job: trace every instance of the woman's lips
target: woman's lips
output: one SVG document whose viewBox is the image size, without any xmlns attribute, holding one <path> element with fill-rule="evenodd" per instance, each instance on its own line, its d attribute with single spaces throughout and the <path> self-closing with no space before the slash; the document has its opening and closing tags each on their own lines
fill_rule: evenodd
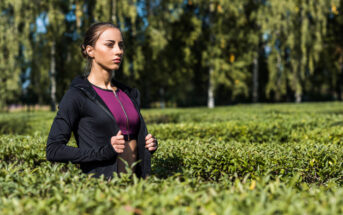
<svg viewBox="0 0 343 215">
<path fill-rule="evenodd" d="M 113 62 L 116 63 L 120 63 L 122 61 L 119 59 L 114 59 Z"/>
</svg>

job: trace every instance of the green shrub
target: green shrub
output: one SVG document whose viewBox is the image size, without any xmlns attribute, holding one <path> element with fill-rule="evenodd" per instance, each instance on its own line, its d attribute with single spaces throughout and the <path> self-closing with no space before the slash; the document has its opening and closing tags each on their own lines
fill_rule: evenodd
<svg viewBox="0 0 343 215">
<path fill-rule="evenodd" d="M 45 159 L 45 148 L 48 134 L 55 113 L 43 112 L 7 114 L 0 114 L 0 214 L 171 214 L 343 214 L 343 208 L 343 156 L 342 138 L 343 134 L 343 114 L 340 103 L 318 103 L 295 105 L 286 104 L 266 105 L 241 105 L 229 107 L 219 107 L 214 109 L 194 108 L 158 110 L 143 110 L 142 113 L 148 125 L 148 131 L 159 139 L 159 148 L 152 158 L 152 175 L 145 180 L 137 179 L 133 174 L 127 174 L 108 181 L 103 178 L 96 179 L 84 174 L 75 164 L 51 163 Z M 68 145 L 76 147 L 75 141 L 72 137 Z"/>
</svg>

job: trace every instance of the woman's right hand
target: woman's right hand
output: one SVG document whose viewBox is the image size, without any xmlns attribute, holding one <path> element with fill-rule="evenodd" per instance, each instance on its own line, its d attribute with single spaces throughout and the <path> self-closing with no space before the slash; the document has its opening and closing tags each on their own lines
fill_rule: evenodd
<svg viewBox="0 0 343 215">
<path fill-rule="evenodd" d="M 111 143 L 114 149 L 117 153 L 121 153 L 123 152 L 125 147 L 125 143 L 124 136 L 123 137 L 122 133 L 120 129 L 117 134 L 115 135 L 117 136 L 112 136 L 111 139 Z"/>
</svg>

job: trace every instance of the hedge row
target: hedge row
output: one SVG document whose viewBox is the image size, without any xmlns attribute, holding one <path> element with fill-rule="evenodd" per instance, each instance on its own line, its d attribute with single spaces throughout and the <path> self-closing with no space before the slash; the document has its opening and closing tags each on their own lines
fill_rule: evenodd
<svg viewBox="0 0 343 215">
<path fill-rule="evenodd" d="M 45 157 L 45 146 L 49 130 L 55 113 L 40 112 L 32 113 L 0 114 L 0 214 L 173 214 L 343 214 L 343 167 L 343 147 L 342 143 L 343 131 L 343 114 L 340 103 L 323 104 L 281 105 L 263 105 L 224 107 L 209 110 L 204 108 L 155 110 L 143 110 L 149 131 L 159 139 L 160 148 L 152 157 L 153 175 L 145 180 L 141 180 L 130 174 L 110 180 L 91 178 L 80 171 L 75 164 L 49 163 Z M 71 139 L 69 145 L 76 146 L 75 140 Z"/>
<path fill-rule="evenodd" d="M 200 177 L 204 180 L 217 180 L 226 175 L 235 175 L 242 177 L 248 174 L 253 178 L 259 177 L 265 175 L 278 176 L 285 180 L 297 174 L 301 174 L 302 181 L 307 182 L 324 183 L 330 180 L 336 180 L 338 184 L 343 182 L 343 146 L 340 144 L 335 144 L 315 143 L 310 141 L 282 143 L 277 142 L 259 143 L 260 144 L 230 141 L 215 141 L 211 139 L 197 139 L 182 140 L 174 139 L 161 141 L 158 152 L 154 154 L 152 161 L 153 170 L 155 175 L 162 178 L 167 177 L 179 172 L 192 177 Z M 0 138 L 0 161 L 7 163 L 20 163 L 20 165 L 25 165 L 31 168 L 39 168 L 42 163 L 46 163 L 45 152 L 46 137 L 34 136 L 17 136 L 5 135 Z M 73 143 L 75 147 L 74 139 Z"/>
<path fill-rule="evenodd" d="M 164 179 L 153 177 L 144 180 L 140 180 L 129 174 L 125 175 L 121 178 L 115 178 L 110 181 L 99 179 L 90 178 L 83 174 L 73 165 L 58 164 L 50 165 L 44 163 L 38 168 L 32 168 L 14 163 L 9 164 L 0 163 L 0 182 L 1 186 L 0 209 L 0 214 L 130 214 L 250 214 L 341 214 L 343 210 L 343 189 L 334 182 L 330 182 L 324 186 L 312 185 L 302 183 L 296 175 L 286 183 L 277 179 L 273 180 L 267 176 L 253 180 L 226 178 L 216 183 L 204 182 L 195 178 L 175 176 Z"/>
</svg>

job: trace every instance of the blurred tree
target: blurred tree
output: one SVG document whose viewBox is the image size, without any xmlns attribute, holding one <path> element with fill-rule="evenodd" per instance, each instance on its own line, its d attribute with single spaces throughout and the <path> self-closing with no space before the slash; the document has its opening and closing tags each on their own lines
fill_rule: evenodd
<svg viewBox="0 0 343 215">
<path fill-rule="evenodd" d="M 139 2 L 141 8 L 144 12 L 140 14 L 140 19 L 144 21 L 135 26 L 141 30 L 138 33 L 134 28 L 132 31 L 136 37 L 131 39 L 132 43 L 129 44 L 132 58 L 130 67 L 135 71 L 135 78 L 142 86 L 145 101 L 158 103 L 161 108 L 166 107 L 165 100 L 181 103 L 186 103 L 188 98 L 187 96 L 192 90 L 193 86 L 191 82 L 193 73 L 193 69 L 191 65 L 195 62 L 191 52 L 191 47 L 200 34 L 200 22 L 195 18 L 192 10 L 180 0 L 157 1 L 145 0 Z M 151 104 L 144 103 L 147 107 Z"/>
<path fill-rule="evenodd" d="M 206 44 L 201 57 L 202 67 L 207 68 L 209 84 L 208 87 L 208 107 L 214 107 L 214 92 L 220 84 L 231 90 L 232 96 L 228 95 L 227 99 L 234 98 L 239 95 L 249 96 L 249 89 L 248 82 L 251 78 L 250 66 L 252 65 L 254 59 L 258 59 L 258 48 L 260 31 L 256 25 L 255 16 L 254 12 L 259 8 L 249 7 L 250 1 L 242 1 L 238 0 L 234 1 L 207 1 L 197 0 L 191 4 L 196 4 L 199 9 L 199 17 L 202 22 L 202 35 L 201 39 L 202 43 Z"/>
<path fill-rule="evenodd" d="M 252 102 L 257 103 L 259 100 L 259 93 L 261 87 L 259 82 L 263 74 L 264 73 L 260 74 L 260 59 L 264 52 L 264 44 L 262 40 L 263 33 L 260 26 L 258 22 L 258 18 L 260 9 L 264 6 L 264 0 L 250 0 L 245 2 L 245 13 L 247 18 L 246 31 L 245 37 L 247 37 L 249 42 L 250 49 L 252 57 L 252 82 L 251 86 L 252 96 Z"/>
<path fill-rule="evenodd" d="M 180 106 L 203 105 L 207 103 L 208 107 L 240 101 L 260 101 L 266 95 L 268 101 L 298 101 L 319 98 L 331 99 L 342 99 L 343 69 L 342 18 L 341 9 L 343 0 L 321 0 L 315 1 L 303 0 L 209 0 L 132 0 L 128 1 L 110 0 L 99 1 L 91 0 L 54 0 L 50 1 L 26 0 L 2 0 L 0 4 L 0 31 L 0 77 L 1 81 L 0 94 L 0 109 L 10 103 L 20 102 L 45 104 L 51 102 L 52 111 L 59 99 L 63 96 L 73 77 L 81 72 L 86 63 L 80 52 L 80 46 L 85 32 L 92 23 L 102 21 L 111 21 L 121 29 L 125 43 L 125 59 L 115 77 L 131 86 L 140 88 L 142 95 L 142 103 L 144 107 L 155 106 L 164 107 L 176 104 Z"/>
<path fill-rule="evenodd" d="M 0 33 L 1 31 L 0 40 L 0 79 L 1 83 L 0 92 L 0 109 L 5 107 L 8 103 L 17 102 L 22 92 L 22 83 L 20 77 L 27 72 L 28 66 L 28 60 L 33 54 L 30 45 L 30 40 L 33 26 L 31 25 L 35 20 L 35 8 L 37 1 L 23 0 L 4 0 L 0 2 Z"/>
<path fill-rule="evenodd" d="M 330 6 L 338 0 L 305 1 L 299 0 L 284 1 L 272 0 L 268 0 L 264 7 L 260 12 L 260 23 L 268 40 L 268 46 L 272 49 L 268 57 L 269 73 L 269 80 L 266 93 L 269 95 L 273 92 L 276 100 L 281 100 L 281 97 L 287 93 L 288 85 L 294 93 L 295 101 L 301 102 L 306 79 L 314 72 L 315 67 L 318 62 L 320 54 L 323 49 L 323 39 L 326 33 L 326 28 L 328 20 L 327 17 L 331 10 Z"/>
<path fill-rule="evenodd" d="M 62 56 L 66 53 L 63 53 L 63 49 L 58 49 L 58 46 L 64 47 L 67 45 L 63 43 L 63 35 L 66 30 L 65 19 L 65 14 L 68 9 L 69 1 L 50 0 L 41 4 L 42 13 L 44 14 L 43 17 L 44 28 L 46 28 L 46 33 L 43 35 L 42 40 L 45 41 L 43 49 L 48 50 L 48 55 L 50 59 L 49 65 L 49 69 L 50 91 L 50 99 L 51 111 L 56 111 L 56 94 L 57 90 L 56 81 L 58 73 L 62 70 L 60 65 L 63 65 L 62 60 Z M 37 71 L 40 75 L 47 72 L 43 70 Z"/>
<path fill-rule="evenodd" d="M 309 89 L 309 91 L 312 90 L 314 95 L 330 94 L 332 99 L 338 100 L 342 101 L 343 73 L 343 17 L 342 10 L 343 4 L 343 0 L 338 1 L 340 2 L 333 2 L 331 6 L 331 12 L 328 17 L 327 35 L 324 39 L 324 44 L 325 48 L 321 56 L 320 66 L 314 76 L 310 81 L 314 89 Z"/>
</svg>

